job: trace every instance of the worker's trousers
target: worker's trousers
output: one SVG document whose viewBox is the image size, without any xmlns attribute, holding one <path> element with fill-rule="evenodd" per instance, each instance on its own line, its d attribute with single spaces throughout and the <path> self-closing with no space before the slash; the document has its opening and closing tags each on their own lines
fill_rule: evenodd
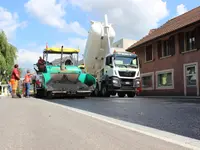
<svg viewBox="0 0 200 150">
<path fill-rule="evenodd" d="M 30 87 L 30 83 L 25 83 L 25 96 L 29 96 Z"/>
</svg>

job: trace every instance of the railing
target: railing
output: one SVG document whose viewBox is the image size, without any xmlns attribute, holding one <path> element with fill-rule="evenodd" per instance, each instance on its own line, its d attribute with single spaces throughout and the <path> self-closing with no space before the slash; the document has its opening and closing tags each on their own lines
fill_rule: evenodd
<svg viewBox="0 0 200 150">
<path fill-rule="evenodd" d="M 0 96 L 9 96 L 10 94 L 8 88 L 8 84 L 1 84 L 1 83 L 0 81 L 0 85 L 1 91 Z"/>
</svg>

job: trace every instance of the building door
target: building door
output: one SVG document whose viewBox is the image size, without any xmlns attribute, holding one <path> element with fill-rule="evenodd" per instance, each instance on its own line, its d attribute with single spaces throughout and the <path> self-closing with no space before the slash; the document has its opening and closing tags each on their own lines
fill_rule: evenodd
<svg viewBox="0 0 200 150">
<path fill-rule="evenodd" d="M 198 79 L 199 81 L 198 76 L 198 63 L 196 62 L 194 63 L 184 64 L 183 69 L 184 69 L 183 74 L 184 72 L 184 95 L 187 96 L 199 96 L 199 83 Z"/>
</svg>

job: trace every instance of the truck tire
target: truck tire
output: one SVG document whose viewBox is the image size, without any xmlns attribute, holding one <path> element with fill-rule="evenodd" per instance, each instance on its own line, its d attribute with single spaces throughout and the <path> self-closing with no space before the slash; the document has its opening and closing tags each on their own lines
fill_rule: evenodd
<svg viewBox="0 0 200 150">
<path fill-rule="evenodd" d="M 97 97 L 101 96 L 100 95 L 99 92 L 99 88 L 97 88 L 99 87 L 95 88 L 94 92 L 94 96 Z"/>
<path fill-rule="evenodd" d="M 135 92 L 131 92 L 127 93 L 127 96 L 130 97 L 135 97 L 136 93 L 135 95 Z"/>
<path fill-rule="evenodd" d="M 120 97 L 125 97 L 126 94 L 122 92 L 119 92 L 118 95 Z"/>
<path fill-rule="evenodd" d="M 105 97 L 110 97 L 110 95 L 107 89 L 107 86 L 104 84 L 102 84 L 101 93 L 102 96 Z"/>
<path fill-rule="evenodd" d="M 38 98 L 43 98 L 44 96 L 44 90 L 38 90 L 36 89 L 35 97 Z"/>
<path fill-rule="evenodd" d="M 47 91 L 46 96 L 47 99 L 52 99 L 53 97 L 53 95 L 51 91 Z"/>
</svg>

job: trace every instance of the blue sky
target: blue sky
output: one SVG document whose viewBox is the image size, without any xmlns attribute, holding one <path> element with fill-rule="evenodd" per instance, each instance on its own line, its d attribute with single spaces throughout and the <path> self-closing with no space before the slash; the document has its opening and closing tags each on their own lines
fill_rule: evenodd
<svg viewBox="0 0 200 150">
<path fill-rule="evenodd" d="M 32 63 L 37 60 L 47 41 L 49 46 L 59 46 L 63 45 L 67 47 L 80 47 L 82 53 L 83 53 L 87 36 L 87 32 L 90 26 L 90 20 L 103 21 L 103 15 L 107 12 L 109 21 L 114 24 L 114 28 L 116 32 L 116 40 L 122 38 L 128 38 L 138 40 L 143 36 L 148 33 L 149 29 L 155 28 L 164 23 L 169 19 L 194 8 L 200 6 L 200 0 L 147 0 L 105 0 L 28 0 L 19 0 L 15 1 L 7 0 L 0 0 L 0 29 L 3 29 L 6 33 L 10 42 L 18 48 L 18 53 L 19 57 L 18 62 L 21 66 L 32 67 Z M 176 9 L 179 4 L 179 10 Z"/>
</svg>

